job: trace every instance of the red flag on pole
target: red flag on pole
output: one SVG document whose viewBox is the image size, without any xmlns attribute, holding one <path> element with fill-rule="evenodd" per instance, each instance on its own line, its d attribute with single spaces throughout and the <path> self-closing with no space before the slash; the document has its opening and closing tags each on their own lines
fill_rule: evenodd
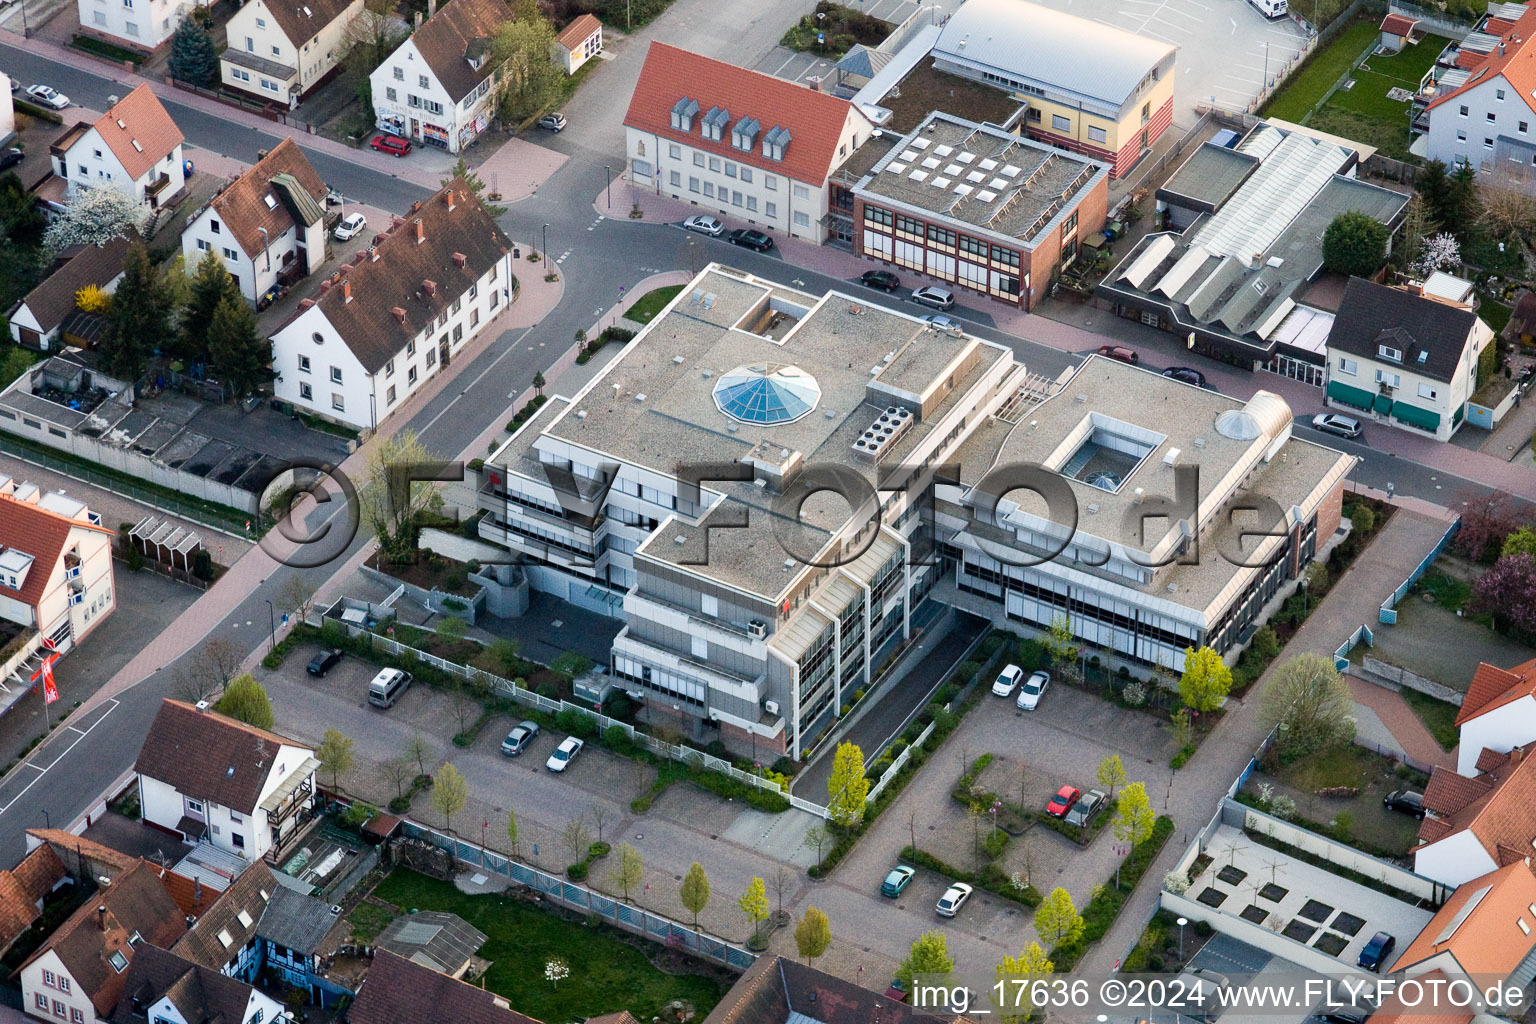
<svg viewBox="0 0 1536 1024">
<path fill-rule="evenodd" d="M 59 700 L 59 693 L 53 673 L 53 664 L 58 659 L 58 654 L 50 654 L 44 661 L 40 669 L 32 675 L 31 680 L 36 681 L 41 677 L 43 684 L 43 691 L 45 699 L 45 705 L 50 705 Z"/>
</svg>

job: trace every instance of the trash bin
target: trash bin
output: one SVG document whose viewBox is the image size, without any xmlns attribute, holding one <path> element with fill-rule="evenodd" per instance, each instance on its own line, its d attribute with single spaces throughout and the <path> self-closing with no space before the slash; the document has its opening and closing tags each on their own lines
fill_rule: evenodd
<svg viewBox="0 0 1536 1024">
<path fill-rule="evenodd" d="M 514 247 L 512 254 L 514 259 L 520 259 L 521 255 L 520 248 Z"/>
</svg>

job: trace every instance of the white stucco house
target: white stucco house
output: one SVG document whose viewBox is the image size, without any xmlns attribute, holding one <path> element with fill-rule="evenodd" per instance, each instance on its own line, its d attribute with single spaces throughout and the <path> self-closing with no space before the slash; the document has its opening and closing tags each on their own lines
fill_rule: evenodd
<svg viewBox="0 0 1536 1024">
<path fill-rule="evenodd" d="M 1470 777 L 1440 766 L 1433 770 L 1423 798 L 1426 813 L 1419 830 L 1420 845 L 1413 849 L 1414 872 L 1453 888 L 1530 855 L 1536 831 L 1536 756 L 1531 756 L 1534 747 L 1527 745 L 1500 754 L 1485 748 L 1477 759 L 1477 773 Z"/>
<path fill-rule="evenodd" d="M 290 1020 L 286 1006 L 250 984 L 156 947 L 144 946 L 127 973 L 124 993 L 113 1016 L 114 1024 L 143 1020 L 150 1024 L 287 1024 Z"/>
<path fill-rule="evenodd" d="M 1507 170 L 1526 180 L 1536 171 L 1536 60 L 1536 10 L 1529 10 L 1513 22 L 1498 20 L 1498 39 L 1477 60 L 1469 64 L 1460 61 L 1433 86 L 1435 94 L 1418 118 L 1419 125 L 1428 120 L 1423 143 L 1415 143 L 1415 152 L 1450 165 L 1468 163 L 1481 174 Z M 1473 56 L 1472 46 L 1466 46 L 1462 55 Z M 1473 33 L 1485 37 L 1494 33 L 1491 25 L 1487 33 Z"/>
<path fill-rule="evenodd" d="M 193 0 L 76 0 L 81 33 L 100 38 L 113 44 L 141 51 L 152 51 L 169 42 L 182 20 L 197 5 Z"/>
<path fill-rule="evenodd" d="M 255 0 L 239 8 L 227 22 L 228 47 L 220 56 L 220 79 L 224 86 L 253 95 L 260 99 L 292 107 L 308 92 L 330 77 L 346 47 L 348 30 L 363 11 L 363 0 Z"/>
<path fill-rule="evenodd" d="M 1494 342 L 1493 330 L 1466 305 L 1415 290 L 1383 286 L 1360 278 L 1350 278 L 1328 337 L 1327 404 L 1351 414 L 1446 441 L 1465 423 L 1467 405 L 1479 386 L 1479 360 Z"/>
<path fill-rule="evenodd" d="M 38 630 L 34 641 L 51 640 L 59 652 L 67 651 L 104 621 L 115 608 L 112 546 L 115 535 L 84 503 L 62 492 L 44 493 L 36 486 L 0 474 L 0 618 Z"/>
<path fill-rule="evenodd" d="M 450 361 L 510 303 L 514 287 L 510 243 L 462 180 L 456 180 L 423 203 L 414 204 L 405 218 L 396 217 L 388 231 L 360 244 L 358 255 L 322 284 L 316 297 L 304 299 L 295 315 L 272 336 L 276 396 L 302 410 L 361 430 L 374 428 Z"/>
<path fill-rule="evenodd" d="M 165 699 L 138 754 L 139 795 L 144 822 L 193 844 L 203 842 L 246 859 L 277 858 L 287 853 L 315 799 L 315 773 L 319 765 L 310 748 L 271 732 L 229 718 L 205 706 Z"/>
<path fill-rule="evenodd" d="M 1457 767 L 1458 774 L 1471 778 L 1479 774 L 1478 765 L 1486 750 L 1499 755 L 1536 741 L 1536 659 L 1506 670 L 1486 663 L 1479 664 L 1456 720 L 1460 738 Z"/>
<path fill-rule="evenodd" d="M 485 131 L 494 116 L 495 96 L 491 43 L 502 23 L 512 19 L 512 12 L 502 0 L 456 0 L 438 9 L 369 76 L 378 129 L 455 153 Z"/>
<path fill-rule="evenodd" d="M 93 285 L 108 294 L 113 294 L 122 275 L 126 256 L 138 235 L 131 233 L 99 245 L 86 245 L 60 253 L 58 259 L 67 260 L 46 277 L 8 312 L 12 340 L 17 344 L 40 351 L 52 351 L 70 344 L 85 346 L 94 342 L 104 319 L 100 314 L 86 313 L 78 308 L 77 293 Z"/>
<path fill-rule="evenodd" d="M 192 214 L 182 236 L 183 260 L 190 273 L 209 251 L 217 254 L 237 281 L 242 295 L 259 308 L 264 308 L 269 292 L 281 284 L 296 283 L 325 261 L 327 240 L 324 212 L 326 186 L 292 138 L 285 138 L 253 166 L 224 188 L 205 208 Z"/>
<path fill-rule="evenodd" d="M 168 204 L 184 190 L 185 182 L 182 149 L 184 137 L 147 83 L 140 84 L 93 123 L 77 122 L 51 145 L 52 172 L 66 183 L 68 197 L 77 196 L 82 189 L 111 185 L 124 191 L 149 210 Z"/>
<path fill-rule="evenodd" d="M 10 90 L 12 79 L 0 72 L 0 86 L 4 86 L 4 95 L 0 99 L 0 146 L 8 146 L 15 141 L 16 136 L 14 116 L 14 106 Z"/>
<path fill-rule="evenodd" d="M 819 243 L 827 238 L 831 174 L 875 129 L 853 103 L 770 75 L 718 61 L 663 43 L 652 41 L 624 119 L 628 168 L 634 186 L 693 203 L 702 212 L 720 214 L 769 230 Z"/>
</svg>

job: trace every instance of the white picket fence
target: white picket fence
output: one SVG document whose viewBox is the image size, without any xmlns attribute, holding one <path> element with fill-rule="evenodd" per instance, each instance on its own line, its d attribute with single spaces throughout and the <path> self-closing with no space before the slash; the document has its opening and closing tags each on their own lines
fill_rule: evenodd
<svg viewBox="0 0 1536 1024">
<path fill-rule="evenodd" d="M 872 803 L 886 786 L 893 780 L 910 758 L 913 750 L 921 747 L 928 740 L 938 722 L 934 721 L 927 726 L 912 743 L 907 746 L 891 763 L 875 785 L 869 790 L 866 803 Z"/>
</svg>

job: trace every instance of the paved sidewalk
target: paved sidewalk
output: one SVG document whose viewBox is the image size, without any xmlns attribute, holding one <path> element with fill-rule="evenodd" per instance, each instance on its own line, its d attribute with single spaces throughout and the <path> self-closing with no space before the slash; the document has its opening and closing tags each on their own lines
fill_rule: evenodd
<svg viewBox="0 0 1536 1024">
<path fill-rule="evenodd" d="M 1457 756 L 1455 750 L 1448 752 L 1443 749 L 1408 705 L 1400 693 L 1376 684 L 1352 674 L 1347 674 L 1346 678 L 1356 703 L 1373 713 L 1389 734 L 1397 751 L 1423 765 L 1440 765 L 1454 770 Z"/>
<path fill-rule="evenodd" d="M 1107 973 L 1117 968 L 1122 957 L 1132 946 L 1160 900 L 1161 880 L 1217 810 L 1219 801 L 1269 730 L 1259 713 L 1262 694 L 1274 671 L 1273 666 L 1241 701 L 1229 703 L 1230 709 L 1184 770 L 1176 772 L 1169 795 L 1157 811 L 1171 815 L 1177 828 L 1104 939 L 1091 949 L 1079 968 L 1079 974 Z M 1402 507 L 1306 621 L 1276 662 L 1277 666 L 1299 653 L 1331 654 L 1362 623 L 1375 624 L 1381 600 L 1431 551 L 1444 532 L 1444 520 Z"/>
</svg>

